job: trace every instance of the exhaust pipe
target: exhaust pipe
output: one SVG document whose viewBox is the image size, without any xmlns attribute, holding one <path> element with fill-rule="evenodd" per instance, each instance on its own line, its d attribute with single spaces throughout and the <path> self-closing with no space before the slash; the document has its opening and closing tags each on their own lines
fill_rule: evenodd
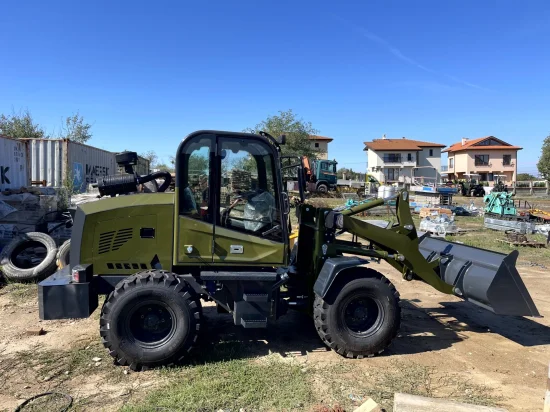
<svg viewBox="0 0 550 412">
<path fill-rule="evenodd" d="M 453 286 L 453 293 L 457 296 L 478 306 L 500 315 L 541 317 L 516 268 L 516 261 L 519 253 L 516 249 L 507 255 L 430 237 L 429 235 L 425 235 L 420 239 L 419 248 L 421 253 L 428 262 L 440 259 L 439 267 L 435 269 L 443 281 L 449 285 Z"/>
</svg>

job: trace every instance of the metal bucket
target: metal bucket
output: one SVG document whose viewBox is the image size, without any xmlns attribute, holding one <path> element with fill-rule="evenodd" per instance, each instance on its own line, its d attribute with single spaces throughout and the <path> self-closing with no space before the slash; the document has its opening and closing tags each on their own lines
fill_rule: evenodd
<svg viewBox="0 0 550 412">
<path fill-rule="evenodd" d="M 430 262 L 440 258 L 439 275 L 444 282 L 452 286 L 454 294 L 476 305 L 500 315 L 527 316 L 540 317 L 539 313 L 515 266 L 519 251 L 513 251 L 508 255 L 433 238 L 426 235 L 420 239 L 419 249 L 423 256 Z"/>
</svg>

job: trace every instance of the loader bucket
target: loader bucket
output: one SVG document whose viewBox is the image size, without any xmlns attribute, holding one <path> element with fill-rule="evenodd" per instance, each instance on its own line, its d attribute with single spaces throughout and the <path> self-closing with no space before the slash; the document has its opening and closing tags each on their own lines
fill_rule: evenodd
<svg viewBox="0 0 550 412">
<path fill-rule="evenodd" d="M 452 286 L 454 294 L 476 305 L 500 315 L 527 316 L 540 317 L 539 313 L 515 266 L 519 253 L 515 250 L 507 255 L 461 244 L 438 239 L 426 235 L 420 239 L 419 248 L 422 255 L 430 262 L 440 258 L 439 275 L 444 282 Z"/>
</svg>

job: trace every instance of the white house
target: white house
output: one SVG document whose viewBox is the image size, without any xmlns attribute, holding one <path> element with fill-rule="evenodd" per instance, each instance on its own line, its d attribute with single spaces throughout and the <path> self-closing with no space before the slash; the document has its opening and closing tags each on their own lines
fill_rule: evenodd
<svg viewBox="0 0 550 412">
<path fill-rule="evenodd" d="M 440 181 L 441 158 L 441 151 L 446 145 L 409 139 L 404 137 L 399 139 L 389 139 L 384 136 L 380 139 L 374 139 L 368 142 L 364 142 L 365 146 L 364 150 L 367 151 L 367 172 L 372 175 L 381 182 L 389 183 L 396 182 L 401 182 L 410 183 L 413 177 L 427 177 L 430 182 Z"/>
<path fill-rule="evenodd" d="M 313 135 L 309 135 L 309 139 L 311 143 L 311 148 L 319 152 L 318 158 L 328 160 L 328 144 L 334 140 L 328 137 Z"/>
</svg>

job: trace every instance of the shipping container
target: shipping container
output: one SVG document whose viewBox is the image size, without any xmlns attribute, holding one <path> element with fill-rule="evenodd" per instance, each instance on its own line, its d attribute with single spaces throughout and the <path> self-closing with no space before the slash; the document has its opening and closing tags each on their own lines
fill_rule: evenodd
<svg viewBox="0 0 550 412">
<path fill-rule="evenodd" d="M 117 167 L 114 153 L 65 139 L 25 139 L 27 143 L 28 156 L 30 160 L 30 172 L 32 181 L 40 181 L 45 180 L 47 186 L 60 187 L 64 186 L 76 193 L 85 192 L 89 185 L 96 182 L 98 177 L 117 174 Z"/>
<path fill-rule="evenodd" d="M 25 142 L 18 139 L 14 139 L 3 136 L 0 136 L 0 191 L 7 189 L 18 189 L 24 186 L 25 187 L 30 185 L 30 174 L 28 171 L 28 159 Z"/>
</svg>

